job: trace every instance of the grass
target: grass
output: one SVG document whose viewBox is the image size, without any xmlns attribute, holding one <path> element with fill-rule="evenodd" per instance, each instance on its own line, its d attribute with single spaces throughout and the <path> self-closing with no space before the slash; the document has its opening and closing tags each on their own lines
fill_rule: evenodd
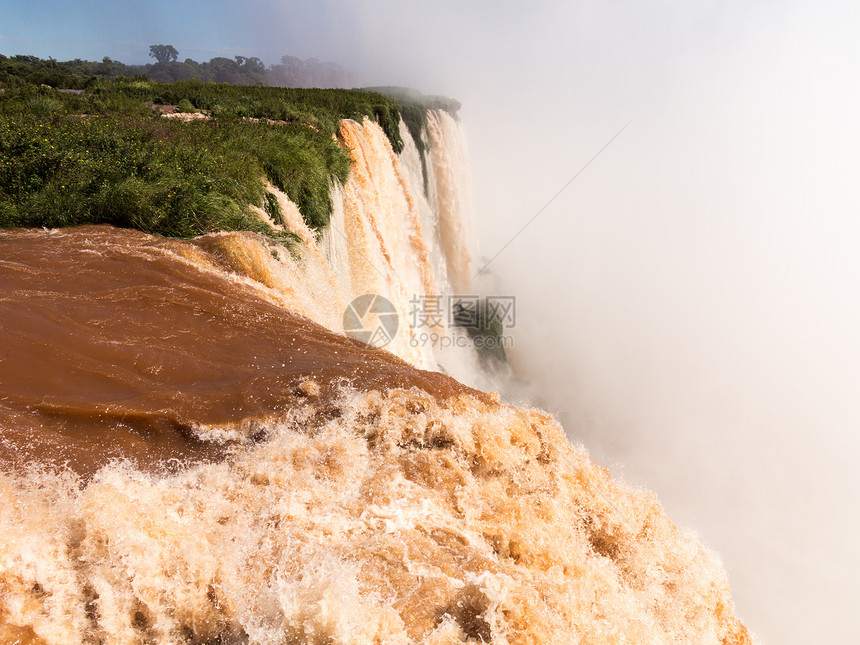
<svg viewBox="0 0 860 645">
<path fill-rule="evenodd" d="M 0 227 L 58 227 L 89 223 L 106 223 L 166 236 L 186 238 L 217 230 L 247 230 L 285 237 L 254 215 L 249 206 L 264 208 L 279 223 L 280 213 L 263 188 L 263 177 L 285 192 L 297 205 L 308 225 L 318 230 L 327 225 L 332 209 L 330 186 L 347 181 L 350 168 L 348 153 L 335 141 L 341 119 L 371 118 L 380 124 L 397 152 L 403 149 L 398 126 L 402 113 L 411 129 L 422 126 L 421 109 L 410 103 L 404 108 L 394 99 L 372 91 L 291 89 L 193 82 L 157 83 L 141 77 L 88 82 L 82 93 L 61 92 L 46 86 L 26 85 L 8 88 L 0 95 Z M 182 111 L 207 110 L 213 119 L 186 123 L 162 118 L 153 105 L 179 105 Z"/>
<path fill-rule="evenodd" d="M 364 106 L 372 117 L 373 100 L 358 91 L 356 96 L 314 96 L 312 90 L 303 92 L 316 101 L 288 96 L 276 88 L 253 88 L 259 92 L 247 94 L 246 88 L 188 83 L 173 85 L 121 80 L 108 82 L 79 95 L 33 86 L 8 89 L 0 96 L 0 227 L 31 226 L 59 227 L 87 223 L 107 223 L 172 237 L 189 237 L 216 230 L 249 230 L 278 235 L 250 212 L 249 204 L 271 209 L 261 180 L 264 176 L 294 200 L 310 226 L 318 229 L 326 226 L 331 212 L 330 183 L 347 181 L 350 159 L 333 138 L 340 117 L 359 117 Z M 163 119 L 149 106 L 153 99 L 182 104 L 185 110 L 218 106 L 221 115 L 213 120 L 187 123 Z M 245 115 L 287 122 L 278 126 L 241 120 Z M 400 117 L 396 106 L 387 105 L 387 118 Z"/>
</svg>

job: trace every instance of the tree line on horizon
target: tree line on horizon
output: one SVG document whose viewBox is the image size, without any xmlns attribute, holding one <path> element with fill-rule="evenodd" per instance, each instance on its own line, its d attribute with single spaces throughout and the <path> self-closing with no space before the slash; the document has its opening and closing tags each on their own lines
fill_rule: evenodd
<svg viewBox="0 0 860 645">
<path fill-rule="evenodd" d="M 105 56 L 100 62 L 82 60 L 58 61 L 52 58 L 44 59 L 29 55 L 0 56 L 0 87 L 19 86 L 25 84 L 46 85 L 60 89 L 83 89 L 101 79 L 122 77 L 131 78 L 141 76 L 157 82 L 171 82 L 193 80 L 204 82 L 229 83 L 233 85 L 255 85 L 302 88 L 348 88 L 357 85 L 354 75 L 335 63 L 284 55 L 279 63 L 267 67 L 259 57 L 236 56 L 232 58 L 216 57 L 206 62 L 199 62 L 189 58 L 179 62 L 179 52 L 171 45 L 151 45 L 149 55 L 157 62 L 143 65 L 128 65 Z"/>
</svg>

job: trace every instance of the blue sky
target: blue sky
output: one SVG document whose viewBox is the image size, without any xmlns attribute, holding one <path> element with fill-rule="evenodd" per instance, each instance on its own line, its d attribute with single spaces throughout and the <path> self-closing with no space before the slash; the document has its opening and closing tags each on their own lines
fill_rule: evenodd
<svg viewBox="0 0 860 645">
<path fill-rule="evenodd" d="M 148 63 L 148 45 L 157 43 L 172 44 L 179 50 L 181 59 L 207 60 L 215 56 L 257 55 L 269 63 L 277 62 L 281 55 L 288 54 L 306 57 L 324 55 L 329 31 L 326 3 L 304 2 L 281 3 L 256 0 L 236 2 L 189 0 L 181 1 L 153 0 L 149 2 L 86 1 L 74 3 L 51 0 L 30 2 L 15 0 L 0 4 L 0 54 L 25 54 L 66 60 L 76 58 L 99 60 L 106 55 L 128 63 Z"/>
<path fill-rule="evenodd" d="M 638 0 L 609 5 L 596 0 L 567 3 L 542 0 L 526 4 L 512 0 L 439 0 L 427 5 L 398 0 L 151 0 L 147 2 L 111 1 L 7 0 L 0 5 L 0 53 L 36 55 L 43 58 L 100 60 L 105 56 L 131 64 L 147 63 L 150 44 L 173 44 L 183 59 L 207 60 L 216 56 L 258 56 L 270 65 L 286 55 L 333 61 L 362 73 L 367 84 L 407 84 L 438 92 L 460 93 L 479 84 L 507 85 L 513 77 L 540 82 L 558 79 L 559 71 L 570 71 L 584 64 L 603 73 L 620 59 L 640 65 L 687 50 L 721 34 L 732 12 L 710 0 L 697 10 L 671 6 L 669 10 Z"/>
</svg>

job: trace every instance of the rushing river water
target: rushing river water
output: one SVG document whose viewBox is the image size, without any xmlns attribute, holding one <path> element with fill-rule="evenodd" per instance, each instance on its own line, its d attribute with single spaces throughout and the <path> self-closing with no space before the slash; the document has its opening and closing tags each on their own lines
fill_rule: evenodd
<svg viewBox="0 0 860 645">
<path fill-rule="evenodd" d="M 303 241 L 289 250 L 245 232 L 215 234 L 180 242 L 102 226 L 0 232 L 0 643 L 442 644 L 463 643 L 750 643 L 749 633 L 734 615 L 726 576 L 715 558 L 693 537 L 677 530 L 652 494 L 628 488 L 591 462 L 547 412 L 513 407 L 437 371 L 443 369 L 469 381 L 477 366 L 469 350 L 446 352 L 419 344 L 405 309 L 414 295 L 448 295 L 466 284 L 471 264 L 462 151 L 451 116 L 431 113 L 426 183 L 414 143 L 395 156 L 377 125 L 345 122 L 340 135 L 353 154 L 354 176 L 336 193 L 332 227 L 317 239 L 284 194 L 277 195 L 288 225 Z M 361 293 L 383 296 L 400 318 L 402 327 L 385 351 L 351 340 L 340 333 L 346 303 Z M 456 334 L 442 322 L 435 331 Z"/>
</svg>

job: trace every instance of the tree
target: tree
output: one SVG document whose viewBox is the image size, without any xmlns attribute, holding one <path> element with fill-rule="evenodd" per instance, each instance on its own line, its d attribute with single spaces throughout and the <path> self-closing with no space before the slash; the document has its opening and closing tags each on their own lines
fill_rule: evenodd
<svg viewBox="0 0 860 645">
<path fill-rule="evenodd" d="M 161 44 L 157 45 L 149 45 L 150 52 L 149 56 L 155 58 L 158 63 L 167 63 L 176 61 L 178 57 L 178 51 L 171 45 L 166 45 Z"/>
</svg>

